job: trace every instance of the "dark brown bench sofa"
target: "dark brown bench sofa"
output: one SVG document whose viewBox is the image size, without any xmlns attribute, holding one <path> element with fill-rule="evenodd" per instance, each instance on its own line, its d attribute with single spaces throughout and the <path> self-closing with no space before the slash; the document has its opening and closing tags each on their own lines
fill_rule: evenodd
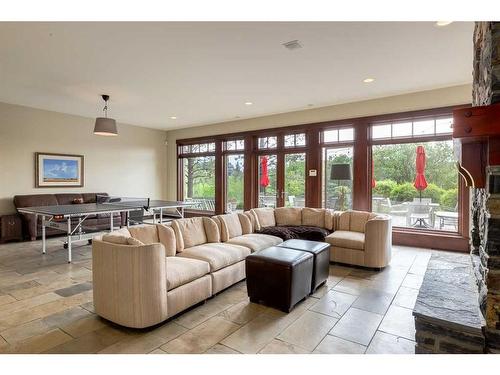
<svg viewBox="0 0 500 375">
<path fill-rule="evenodd" d="M 109 195 L 106 193 L 60 193 L 58 194 L 44 194 L 18 195 L 14 196 L 14 204 L 16 208 L 56 205 L 63 205 L 78 204 L 74 202 L 91 203 L 96 203 L 96 195 Z M 24 237 L 33 240 L 41 236 L 41 216 L 36 220 L 35 216 L 30 214 L 21 214 L 23 225 L 23 229 Z M 110 218 L 109 214 L 99 214 L 88 217 L 85 221 L 85 228 L 87 232 L 104 230 L 110 228 Z M 114 213 L 113 218 L 114 226 L 124 226 L 126 218 Z M 51 228 L 46 228 L 46 235 L 59 235 L 63 234 L 62 232 Z M 79 221 L 75 217 L 74 221 Z"/>
</svg>

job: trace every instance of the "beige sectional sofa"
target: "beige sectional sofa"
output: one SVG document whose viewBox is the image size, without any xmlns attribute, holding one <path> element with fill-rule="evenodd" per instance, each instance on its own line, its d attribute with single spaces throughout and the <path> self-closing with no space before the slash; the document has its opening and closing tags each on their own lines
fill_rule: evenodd
<svg viewBox="0 0 500 375">
<path fill-rule="evenodd" d="M 282 243 L 281 238 L 257 232 L 267 227 L 285 225 L 304 225 L 321 227 L 331 232 L 325 239 L 332 245 L 330 256 L 332 261 L 378 268 L 385 267 L 390 260 L 391 246 L 391 225 L 389 217 L 355 211 L 335 212 L 326 209 L 296 208 L 271 209 L 267 208 L 257 208 L 244 213 L 219 215 L 212 218 L 198 217 L 174 220 L 170 225 L 140 225 L 122 229 L 94 238 L 92 247 L 94 308 L 97 314 L 111 321 L 128 327 L 143 328 L 157 324 L 206 299 L 245 278 L 245 258 L 249 253 Z"/>
<path fill-rule="evenodd" d="M 330 255 L 330 261 L 374 268 L 382 268 L 388 265 L 391 259 L 392 239 L 392 226 L 390 216 L 360 211 L 333 211 L 329 209 L 311 208 L 256 208 L 249 211 L 254 217 L 255 227 L 257 231 L 270 227 L 278 226 L 307 226 L 324 228 L 333 233 L 326 236 L 325 241 L 331 244 Z"/>
<path fill-rule="evenodd" d="M 94 307 L 97 314 L 111 321 L 128 327 L 143 328 L 157 324 L 202 301 L 245 278 L 245 259 L 253 250 L 268 247 L 283 242 L 279 238 L 261 234 L 246 233 L 251 224 L 247 216 L 242 215 L 243 227 L 237 214 L 219 216 L 212 219 L 199 217 L 175 220 L 171 226 L 161 225 L 142 225 L 125 228 L 94 238 L 92 249 L 92 259 Z"/>
</svg>

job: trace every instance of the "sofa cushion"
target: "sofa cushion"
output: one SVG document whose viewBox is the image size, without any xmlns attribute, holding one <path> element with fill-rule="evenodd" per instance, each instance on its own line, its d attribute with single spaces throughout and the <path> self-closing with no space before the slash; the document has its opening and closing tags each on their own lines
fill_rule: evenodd
<svg viewBox="0 0 500 375">
<path fill-rule="evenodd" d="M 194 218 L 177 219 L 172 222 L 172 228 L 174 229 L 177 239 L 177 252 L 182 252 L 184 248 L 188 248 L 202 244 L 207 242 L 207 236 L 206 238 L 205 228 L 202 217 L 192 217 Z"/>
<path fill-rule="evenodd" d="M 164 245 L 166 252 L 166 257 L 175 256 L 176 252 L 176 242 L 175 233 L 173 229 L 169 226 L 161 224 L 156 224 L 158 232 L 159 242 Z"/>
<path fill-rule="evenodd" d="M 350 231 L 352 231 L 364 233 L 365 231 L 365 225 L 369 218 L 371 214 L 370 212 L 356 211 L 351 211 L 350 214 Z"/>
<path fill-rule="evenodd" d="M 297 226 L 301 225 L 302 219 L 302 208 L 285 207 L 275 208 L 274 213 L 277 226 Z"/>
<path fill-rule="evenodd" d="M 213 272 L 236 263 L 245 259 L 251 252 L 249 248 L 237 245 L 225 243 L 207 243 L 189 248 L 185 248 L 183 252 L 178 255 L 178 257 L 183 257 L 201 260 L 210 263 L 210 271 Z"/>
<path fill-rule="evenodd" d="M 302 216 L 301 225 L 314 227 L 327 228 L 325 222 L 326 209 L 314 208 L 308 208 L 306 207 L 302 209 Z M 331 224 L 329 228 L 331 230 Z"/>
<path fill-rule="evenodd" d="M 277 245 L 284 241 L 280 238 L 275 236 L 255 233 L 246 234 L 236 237 L 231 238 L 227 243 L 234 244 L 250 248 L 253 252 L 261 250 L 265 248 Z"/>
<path fill-rule="evenodd" d="M 249 234 L 253 233 L 253 226 L 251 220 L 248 216 L 243 213 L 238 213 L 238 217 L 241 225 L 242 230 L 242 234 Z"/>
<path fill-rule="evenodd" d="M 241 236 L 243 233 L 242 227 L 237 213 L 232 214 L 227 214 L 218 216 L 221 223 L 221 239 L 225 242 L 234 237 Z"/>
<path fill-rule="evenodd" d="M 158 232 L 156 226 L 152 225 L 139 225 L 135 226 L 130 226 L 128 229 L 132 237 L 137 239 L 143 243 L 147 245 L 154 243 L 159 243 Z"/>
<path fill-rule="evenodd" d="M 350 231 L 350 220 L 351 214 L 350 216 L 350 211 L 344 211 L 346 212 L 341 212 L 338 219 L 338 227 L 334 229 L 337 230 Z"/>
<path fill-rule="evenodd" d="M 250 211 L 247 211 L 243 212 L 244 217 L 245 216 L 250 220 L 252 228 L 251 227 L 252 231 L 250 232 L 253 232 L 257 230 L 256 223 L 256 219 L 254 213 L 253 213 Z"/>
<path fill-rule="evenodd" d="M 81 199 L 83 204 L 83 198 L 82 194 L 78 193 L 58 193 L 60 194 L 55 194 L 56 200 L 57 198 L 58 205 L 68 205 L 73 204 L 76 199 Z"/>
<path fill-rule="evenodd" d="M 364 233 L 348 231 L 338 230 L 327 236 L 325 240 L 327 242 L 334 246 L 351 249 L 364 250 L 365 237 Z"/>
<path fill-rule="evenodd" d="M 128 238 L 130 238 L 130 237 L 122 235 L 123 234 L 107 233 L 109 234 L 104 234 L 102 237 L 102 241 L 105 242 L 116 244 L 127 245 L 128 243 Z"/>
<path fill-rule="evenodd" d="M 136 238 L 132 237 L 128 237 L 127 240 L 127 244 L 129 245 L 138 246 L 142 246 L 145 244 Z"/>
<path fill-rule="evenodd" d="M 210 272 L 210 267 L 208 263 L 200 260 L 181 257 L 167 257 L 166 260 L 167 290 L 171 290 L 204 276 Z"/>
<path fill-rule="evenodd" d="M 274 209 L 272 208 L 257 208 L 250 210 L 253 214 L 255 218 L 255 222 L 256 230 L 260 230 L 262 228 L 270 226 L 276 226 L 275 216 L 274 213 Z"/>
<path fill-rule="evenodd" d="M 219 228 L 217 224 L 213 219 L 205 217 L 203 217 L 203 221 L 207 242 L 213 243 L 222 241 L 221 240 L 221 236 Z"/>
</svg>

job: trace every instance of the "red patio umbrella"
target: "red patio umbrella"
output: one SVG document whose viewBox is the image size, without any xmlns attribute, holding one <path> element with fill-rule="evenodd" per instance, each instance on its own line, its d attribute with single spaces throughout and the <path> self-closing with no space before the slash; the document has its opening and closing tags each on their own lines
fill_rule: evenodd
<svg viewBox="0 0 500 375">
<path fill-rule="evenodd" d="M 260 185 L 265 188 L 266 187 L 268 186 L 270 181 L 269 182 L 268 167 L 268 159 L 265 155 L 261 160 L 261 172 Z"/>
<path fill-rule="evenodd" d="M 425 190 L 428 185 L 424 174 L 425 172 L 426 161 L 425 150 L 423 146 L 417 146 L 416 153 L 416 177 L 414 183 L 414 187 L 419 190 L 420 196 L 420 201 L 422 197 L 422 191 Z"/>
<path fill-rule="evenodd" d="M 372 157 L 372 162 L 371 171 L 372 175 L 371 182 L 371 187 L 374 188 L 376 187 L 376 181 L 374 177 L 374 162 Z"/>
</svg>

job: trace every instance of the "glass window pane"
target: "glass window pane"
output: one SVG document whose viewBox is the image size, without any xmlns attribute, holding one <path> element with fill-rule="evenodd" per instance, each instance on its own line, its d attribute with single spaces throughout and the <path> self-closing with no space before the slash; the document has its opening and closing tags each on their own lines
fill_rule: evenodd
<svg viewBox="0 0 500 375">
<path fill-rule="evenodd" d="M 323 132 L 323 141 L 327 143 L 330 142 L 338 142 L 338 130 L 327 130 Z"/>
<path fill-rule="evenodd" d="M 306 153 L 294 153 L 292 154 L 285 154 L 285 184 L 285 207 L 305 207 L 305 183 L 306 169 L 305 167 Z"/>
<path fill-rule="evenodd" d="M 458 232 L 458 177 L 453 150 L 453 141 L 422 142 L 372 146 L 373 165 L 372 188 L 372 212 L 391 215 L 393 226 L 414 228 L 422 230 L 440 230 Z M 417 160 L 417 150 L 421 145 L 425 154 L 425 168 L 422 173 L 427 184 L 422 184 L 420 190 L 415 187 Z"/>
<path fill-rule="evenodd" d="M 323 207 L 339 210 L 346 210 L 352 208 L 352 171 L 353 151 L 353 147 L 343 147 L 341 148 L 323 148 L 323 152 L 322 199 Z M 336 179 L 332 174 L 332 166 L 335 165 L 337 170 L 342 169 L 350 171 L 350 179 Z"/>
<path fill-rule="evenodd" d="M 199 151 L 199 145 L 197 144 L 193 144 L 195 145 L 191 145 L 191 152 L 194 153 L 198 153 Z"/>
<path fill-rule="evenodd" d="M 258 148 L 260 149 L 264 149 L 268 148 L 268 138 L 266 137 L 262 137 L 264 138 L 258 138 Z"/>
<path fill-rule="evenodd" d="M 339 133 L 338 136 L 339 138 L 339 142 L 351 141 L 354 140 L 354 129 L 352 128 L 346 128 L 342 129 L 339 129 Z"/>
<path fill-rule="evenodd" d="M 285 147 L 294 147 L 295 145 L 295 135 L 293 134 L 291 135 L 285 135 L 284 139 L 284 143 Z"/>
<path fill-rule="evenodd" d="M 430 135 L 434 134 L 434 120 L 426 120 L 422 121 L 416 121 L 412 124 L 414 128 L 413 133 L 415 136 L 424 135 Z"/>
<path fill-rule="evenodd" d="M 391 136 L 391 124 L 384 124 L 382 125 L 376 125 L 372 126 L 372 137 L 373 139 L 377 139 L 390 138 Z"/>
<path fill-rule="evenodd" d="M 443 118 L 439 119 L 436 119 L 436 134 L 452 133 L 452 127 L 453 119 L 451 118 Z"/>
<path fill-rule="evenodd" d="M 276 148 L 277 146 L 277 137 L 275 136 L 271 137 L 268 137 L 268 148 Z"/>
<path fill-rule="evenodd" d="M 199 147 L 199 152 L 207 152 L 208 150 L 208 144 L 201 144 Z"/>
<path fill-rule="evenodd" d="M 215 143 L 209 143 L 209 147 L 208 148 L 209 152 L 214 152 L 215 150 Z"/>
<path fill-rule="evenodd" d="M 186 145 L 184 145 L 183 147 L 182 145 L 182 149 L 181 153 L 189 153 L 190 146 Z"/>
<path fill-rule="evenodd" d="M 258 157 L 258 166 L 259 170 L 258 175 L 259 192 L 258 201 L 258 207 L 276 207 L 276 198 L 277 190 L 276 192 L 277 184 L 276 186 L 277 166 L 277 155 L 263 155 Z"/>
<path fill-rule="evenodd" d="M 304 133 L 299 133 L 301 134 L 296 134 L 296 146 L 305 146 L 306 144 L 306 137 Z"/>
<path fill-rule="evenodd" d="M 244 146 L 245 143 L 244 140 L 237 140 L 236 143 L 236 149 L 239 150 L 244 150 L 245 147 Z"/>
<path fill-rule="evenodd" d="M 227 155 L 226 158 L 226 212 L 242 212 L 244 209 L 244 154 L 238 154 L 236 155 Z"/>
<path fill-rule="evenodd" d="M 392 126 L 392 133 L 393 137 L 399 137 L 412 136 L 412 122 L 406 122 L 402 123 L 393 123 Z"/>
<path fill-rule="evenodd" d="M 236 145 L 235 141 L 227 141 L 226 144 L 226 150 L 234 150 L 236 149 Z"/>
<path fill-rule="evenodd" d="M 193 157 L 183 159 L 183 184 L 184 200 L 193 203 L 192 209 L 211 211 L 215 210 L 215 156 L 207 156 L 205 157 Z"/>
</svg>

